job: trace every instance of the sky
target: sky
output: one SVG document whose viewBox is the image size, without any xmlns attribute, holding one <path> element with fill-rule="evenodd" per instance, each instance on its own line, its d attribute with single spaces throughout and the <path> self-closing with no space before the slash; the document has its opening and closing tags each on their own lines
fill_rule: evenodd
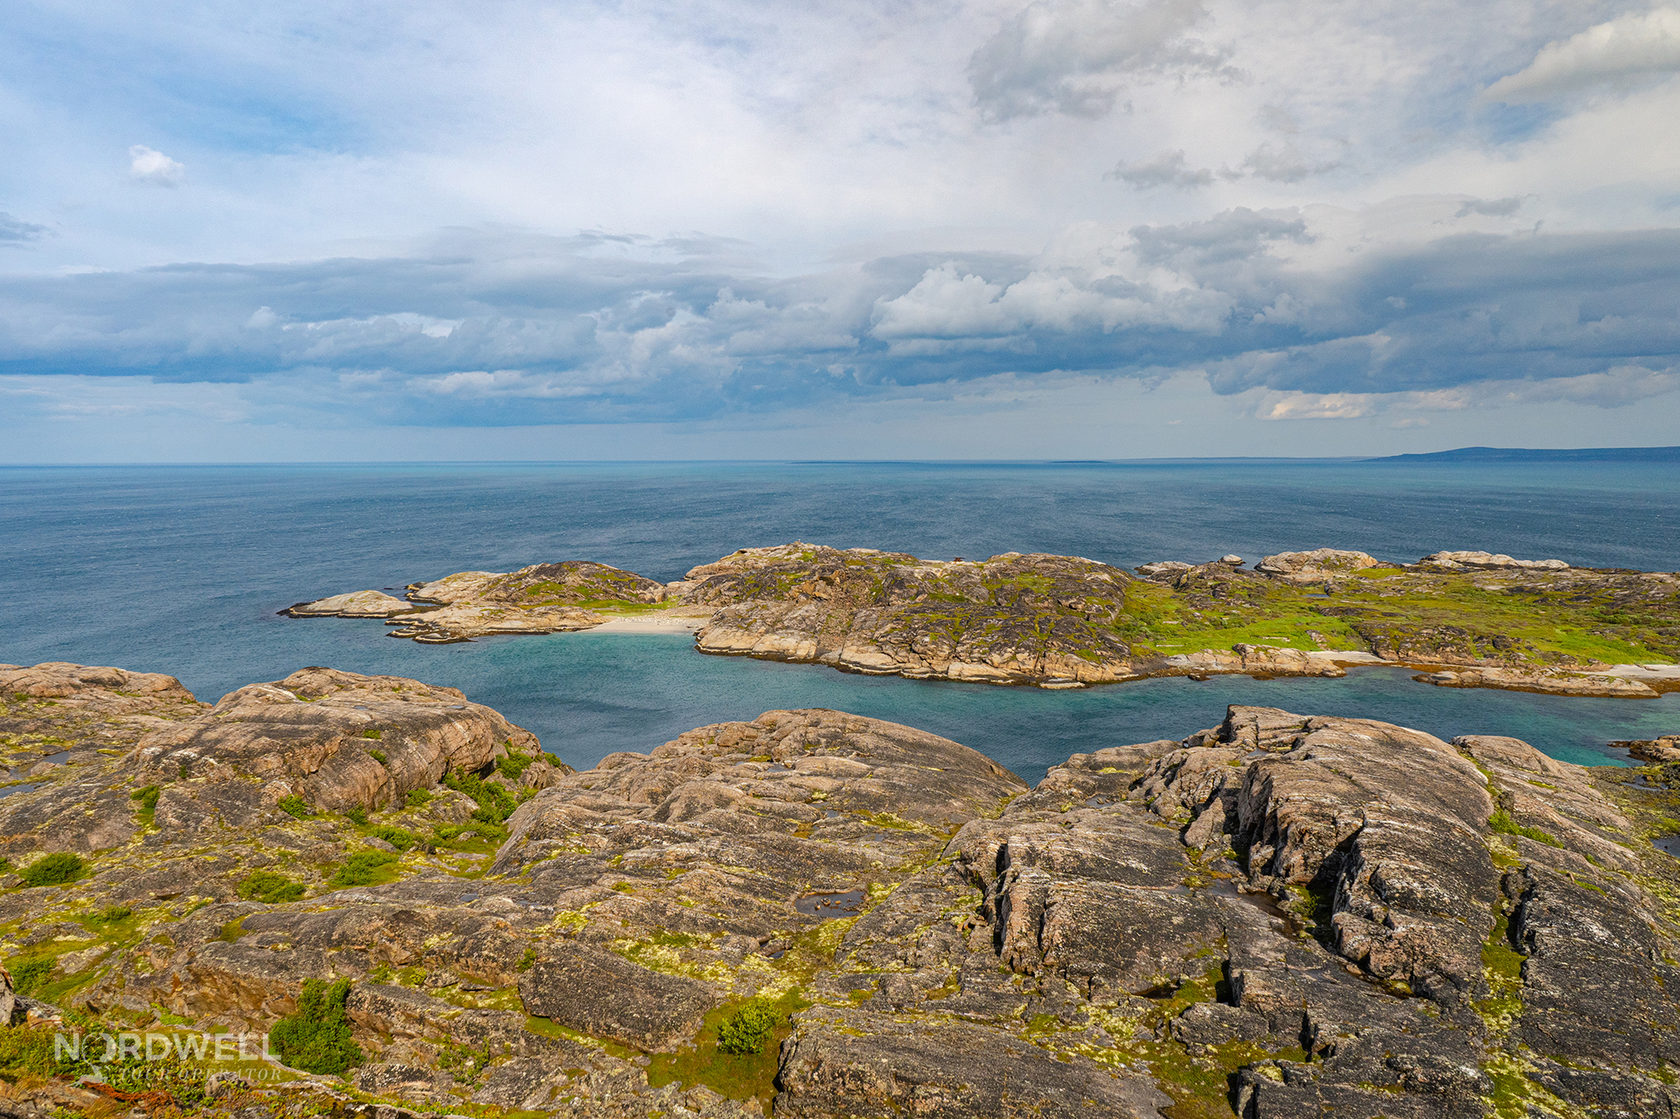
<svg viewBox="0 0 1680 1119">
<path fill-rule="evenodd" d="M 916 0 L 497 3 L 9 0 L 0 37 L 0 463 L 564 459 L 1030 459 L 1389 454 L 1464 446 L 1630 446 L 1680 443 L 1680 7 L 1592 0 Z"/>
</svg>

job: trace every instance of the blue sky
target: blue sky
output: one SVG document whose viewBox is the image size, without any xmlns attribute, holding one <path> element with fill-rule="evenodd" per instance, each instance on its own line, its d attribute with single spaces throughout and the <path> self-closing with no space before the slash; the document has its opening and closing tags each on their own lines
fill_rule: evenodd
<svg viewBox="0 0 1680 1119">
<path fill-rule="evenodd" d="M 863 0 L 835 5 L 697 0 L 681 3 L 273 3 L 265 6 L 14 0 L 0 29 L 0 130 L 12 143 L 0 172 L 0 462 L 567 458 L 1080 458 L 1391 453 L 1466 445 L 1643 445 L 1680 439 L 1680 8 L 1593 0 L 1286 2 L 1279 0 Z"/>
</svg>

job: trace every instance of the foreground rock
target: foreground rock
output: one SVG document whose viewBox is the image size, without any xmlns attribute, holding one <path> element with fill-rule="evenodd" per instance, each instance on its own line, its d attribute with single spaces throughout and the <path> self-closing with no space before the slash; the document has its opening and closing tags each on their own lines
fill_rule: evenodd
<svg viewBox="0 0 1680 1119">
<path fill-rule="evenodd" d="M 417 683 L 312 669 L 202 706 L 167 678 L 54 665 L 0 670 L 7 736 L 55 732 L 74 746 L 44 786 L 0 800 L 0 837 L 18 871 L 0 879 L 0 956 L 57 1003 L 106 1020 L 262 1031 L 293 1010 L 306 978 L 350 979 L 349 1015 L 365 1057 L 344 1082 L 325 1077 L 283 1091 L 225 1080 L 207 1107 L 222 1114 L 350 1114 L 367 1105 L 476 1114 L 779 1116 L 1302 1116 L 1667 1115 L 1680 1103 L 1678 862 L 1653 847 L 1679 783 L 1565 766 L 1510 738 L 1441 739 L 1381 723 L 1237 707 L 1212 731 L 1073 757 L 1031 790 L 978 753 L 924 732 L 832 711 L 778 712 L 692 731 L 646 754 L 613 754 L 589 772 L 560 773 L 517 730 L 483 753 L 478 732 L 499 717 Z M 341 794 L 350 816 L 323 812 L 325 770 L 294 759 L 339 757 L 350 737 L 404 757 L 401 798 Z M 748 1006 L 762 1008 L 770 1038 L 756 1056 L 719 1053 L 720 1031 Z M 75 849 L 86 866 L 65 885 L 25 886 L 24 873 L 47 852 Z M 83 1088 L 24 1078 L 4 1105 L 49 1113 Z M 391 855 L 371 872 L 347 873 L 356 852 Z M 357 761 L 342 787 L 369 790 Z"/>
<path fill-rule="evenodd" d="M 1559 560 L 1523 560 L 1482 552 L 1437 552 L 1413 564 L 1386 564 L 1367 553 L 1326 548 L 1267 556 L 1248 571 L 1236 555 L 1202 565 L 1159 561 L 1130 572 L 1078 557 L 1008 553 L 981 561 L 928 561 L 906 554 L 797 544 L 740 550 L 665 586 L 614 568 L 571 561 L 502 574 L 468 572 L 410 587 L 408 610 L 392 598 L 355 607 L 388 620 L 394 635 L 441 643 L 500 633 L 543 633 L 596 627 L 612 618 L 656 610 L 698 619 L 696 646 L 702 652 L 824 664 L 852 672 L 1005 684 L 1073 687 L 1166 675 L 1337 676 L 1352 664 L 1387 663 L 1425 670 L 1419 679 L 1442 686 L 1504 688 L 1560 694 L 1648 698 L 1680 685 L 1680 575 L 1573 568 Z M 291 608 L 293 614 L 350 613 L 351 595 Z"/>
</svg>

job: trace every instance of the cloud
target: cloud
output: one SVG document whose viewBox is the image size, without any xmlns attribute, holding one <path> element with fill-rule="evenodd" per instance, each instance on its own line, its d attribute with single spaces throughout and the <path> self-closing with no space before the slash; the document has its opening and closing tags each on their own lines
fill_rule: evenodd
<svg viewBox="0 0 1680 1119">
<path fill-rule="evenodd" d="M 256 413 L 309 425 L 352 414 L 372 423 L 444 426 L 701 420 L 905 397 L 936 398 L 994 377 L 1025 386 L 1068 373 L 1152 382 L 1173 371 L 1200 370 L 1218 395 L 1266 391 L 1269 418 L 1349 418 L 1376 413 L 1372 400 L 1428 393 L 1439 409 L 1473 386 L 1612 407 L 1668 393 L 1680 364 L 1680 229 L 1584 234 L 1493 232 L 1441 237 L 1439 222 L 1467 203 L 1453 195 L 1398 208 L 1414 218 L 1405 236 L 1393 232 L 1394 213 L 1237 208 L 1197 222 L 1089 228 L 1038 255 L 991 252 L 889 256 L 787 276 L 753 265 L 733 242 L 588 234 L 561 239 L 507 231 L 453 232 L 424 254 L 251 265 L 185 265 L 76 274 L 0 275 L 0 374 L 46 378 L 61 372 L 234 386 Z"/>
<path fill-rule="evenodd" d="M 177 187 L 185 177 L 185 166 L 161 152 L 144 145 L 134 145 L 129 148 L 131 179 L 152 186 Z"/>
<path fill-rule="evenodd" d="M 0 247 L 21 244 L 38 239 L 47 233 L 46 227 L 21 220 L 6 212 L 0 210 Z"/>
<path fill-rule="evenodd" d="M 987 117 L 997 120 L 1057 113 L 1096 118 L 1110 112 L 1128 79 L 1140 75 L 1217 70 L 1221 62 L 1220 55 L 1187 35 L 1206 15 L 1202 0 L 1038 0 L 1021 11 L 972 54 L 967 69 L 976 104 Z"/>
<path fill-rule="evenodd" d="M 1659 8 L 1648 12 L 1626 15 L 1592 27 L 1569 38 L 1547 44 L 1524 69 L 1497 80 L 1483 92 L 1486 100 L 1514 103 L 1543 100 L 1598 84 L 1643 76 L 1680 72 L 1680 8 Z"/>
<path fill-rule="evenodd" d="M 1278 143 L 1266 141 L 1246 156 L 1239 169 L 1225 173 L 1229 179 L 1247 176 L 1279 183 L 1296 183 L 1337 168 L 1340 164 L 1339 160 L 1310 158 L 1290 142 Z"/>
<path fill-rule="evenodd" d="M 1210 169 L 1189 167 L 1183 150 L 1164 151 L 1150 160 L 1127 163 L 1123 161 L 1106 174 L 1105 178 L 1120 180 L 1140 189 L 1148 189 L 1161 186 L 1173 186 L 1181 189 L 1206 186 L 1213 182 L 1214 174 Z"/>
</svg>

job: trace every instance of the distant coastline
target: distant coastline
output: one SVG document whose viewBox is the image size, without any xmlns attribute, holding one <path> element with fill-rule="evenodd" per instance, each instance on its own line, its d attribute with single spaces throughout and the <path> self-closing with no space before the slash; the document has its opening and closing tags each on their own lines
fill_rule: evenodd
<svg viewBox="0 0 1680 1119">
<path fill-rule="evenodd" d="M 1516 463 L 1579 462 L 1680 463 L 1680 446 L 1544 449 L 1486 447 L 1476 446 L 1429 453 L 1411 453 L 1364 460 L 1385 462 Z"/>
</svg>

